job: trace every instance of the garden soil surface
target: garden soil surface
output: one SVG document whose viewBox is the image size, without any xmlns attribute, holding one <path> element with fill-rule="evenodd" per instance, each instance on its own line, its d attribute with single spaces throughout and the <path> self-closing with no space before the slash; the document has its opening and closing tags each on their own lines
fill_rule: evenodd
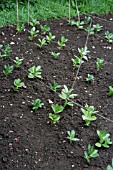
<svg viewBox="0 0 113 170">
<path fill-rule="evenodd" d="M 95 148 L 99 150 L 99 157 L 91 158 L 90 164 L 88 165 L 84 157 L 84 151 L 86 150 L 89 143 L 94 146 L 97 141 L 98 141 L 97 130 L 106 130 L 110 135 L 111 140 L 113 143 L 113 96 L 109 97 L 106 95 L 109 86 L 113 86 L 113 44 L 108 43 L 104 36 L 105 31 L 113 32 L 113 14 L 101 15 L 99 16 L 95 15 L 92 17 L 92 24 L 98 23 L 103 26 L 102 30 L 97 34 L 89 36 L 87 46 L 90 53 L 88 54 L 89 60 L 84 62 L 81 67 L 76 81 L 74 85 L 74 93 L 79 94 L 74 100 L 75 103 L 73 107 L 66 107 L 64 111 L 60 114 L 61 118 L 56 125 L 52 125 L 48 115 L 52 111 L 51 106 L 51 102 L 63 105 L 63 101 L 58 97 L 64 84 L 70 89 L 77 73 L 77 69 L 73 69 L 71 59 L 78 55 L 78 48 L 83 48 L 86 42 L 87 34 L 84 30 L 78 30 L 76 26 L 69 26 L 66 19 L 60 19 L 44 21 L 40 21 L 42 25 L 47 24 L 50 26 L 52 34 L 56 35 L 56 39 L 49 44 L 40 49 L 36 45 L 38 42 L 38 38 L 43 38 L 46 36 L 39 33 L 37 37 L 32 40 L 34 41 L 29 41 L 28 37 L 29 35 L 28 30 L 30 30 L 32 26 L 25 25 L 25 30 L 18 34 L 16 30 L 16 25 L 11 25 L 0 28 L 0 44 L 5 45 L 10 44 L 12 51 L 9 59 L 0 61 L 0 170 L 81 170 L 106 170 L 107 165 L 110 164 L 113 157 L 113 144 L 108 149 L 104 148 Z M 97 120 L 91 122 L 90 126 L 86 127 L 82 117 L 81 107 L 85 106 L 86 102 L 89 106 L 93 105 L 98 112 Z M 15 68 L 11 74 L 6 77 L 3 73 L 4 65 L 11 64 L 9 65 L 14 65 L 13 61 L 16 57 L 23 58 L 23 64 L 17 69 Z M 42 67 L 42 80 L 37 78 L 33 79 L 28 79 L 28 69 L 34 65 Z M 25 84 L 27 88 L 20 88 L 20 92 L 14 92 L 12 87 L 15 78 L 20 78 Z M 75 130 L 76 136 L 81 141 L 77 141 L 70 144 L 67 138 L 67 130 Z M 32 112 L 31 102 L 38 98 L 44 103 L 44 107 Z M 105 62 L 104 66 L 97 73 L 96 68 L 96 58 L 104 58 Z M 59 50 L 58 47 L 57 41 L 61 39 L 61 35 L 68 39 L 68 41 L 63 49 Z M 55 81 L 62 86 L 55 94 L 50 88 L 50 84 Z M 94 80 L 91 84 L 86 82 L 87 73 L 94 75 Z M 60 56 L 58 59 L 54 59 L 51 55 L 52 51 L 56 52 L 60 52 Z M 81 20 L 83 20 L 85 16 L 81 16 Z M 35 27 L 40 30 L 39 26 Z"/>
</svg>

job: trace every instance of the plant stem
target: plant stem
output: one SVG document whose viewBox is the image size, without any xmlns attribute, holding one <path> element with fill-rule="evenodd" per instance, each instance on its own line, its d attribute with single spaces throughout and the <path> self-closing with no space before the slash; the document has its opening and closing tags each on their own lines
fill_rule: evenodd
<svg viewBox="0 0 113 170">
<path fill-rule="evenodd" d="M 28 0 L 28 26 L 29 24 L 29 16 L 30 10 L 29 12 L 30 8 L 30 0 Z"/>
<path fill-rule="evenodd" d="M 78 77 L 79 72 L 82 64 L 83 54 L 80 60 L 80 64 L 77 70 L 77 72 L 74 79 L 73 83 L 71 88 L 73 89 L 75 85 L 75 83 Z M 85 46 L 83 47 L 87 47 L 87 45 L 90 33 L 88 32 L 86 39 Z M 91 19 L 90 26 L 91 28 L 92 21 Z"/>
<path fill-rule="evenodd" d="M 19 24 L 18 11 L 18 0 L 16 0 L 16 8 L 17 12 L 16 10 L 17 14 L 17 26 Z"/>
<path fill-rule="evenodd" d="M 69 1 L 69 24 L 70 22 L 70 0 Z"/>
<path fill-rule="evenodd" d="M 80 21 L 80 16 L 78 8 L 77 0 L 75 0 L 76 6 L 77 15 L 78 17 L 78 21 Z"/>
</svg>

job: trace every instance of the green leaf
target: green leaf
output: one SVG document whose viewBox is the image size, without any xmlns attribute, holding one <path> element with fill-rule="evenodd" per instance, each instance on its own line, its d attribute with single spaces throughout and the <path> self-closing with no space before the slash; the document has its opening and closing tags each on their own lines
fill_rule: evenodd
<svg viewBox="0 0 113 170">
<path fill-rule="evenodd" d="M 70 141 L 71 144 L 72 142 L 73 141 L 79 141 L 81 139 L 75 138 L 75 131 L 73 130 L 69 131 L 67 131 L 68 137 L 67 137 Z"/>
<path fill-rule="evenodd" d="M 66 104 L 73 107 L 74 105 L 74 103 L 72 102 L 67 102 Z"/>
<path fill-rule="evenodd" d="M 98 147 L 101 147 L 101 145 L 98 141 L 95 145 Z"/>
<path fill-rule="evenodd" d="M 35 76 L 31 73 L 29 73 L 28 78 L 34 78 Z"/>
<path fill-rule="evenodd" d="M 67 95 L 62 91 L 60 95 L 58 96 L 61 98 L 65 100 L 66 98 L 67 100 Z"/>
<path fill-rule="evenodd" d="M 57 104 L 52 104 L 52 108 L 55 114 L 62 112 L 64 109 L 64 107 Z"/>
<path fill-rule="evenodd" d="M 113 166 L 112 168 L 110 165 L 108 165 L 106 170 L 113 170 Z"/>
<path fill-rule="evenodd" d="M 52 124 L 56 124 L 57 120 L 58 122 L 60 118 L 60 115 L 56 115 L 51 113 L 49 113 L 49 117 L 52 121 Z"/>
</svg>

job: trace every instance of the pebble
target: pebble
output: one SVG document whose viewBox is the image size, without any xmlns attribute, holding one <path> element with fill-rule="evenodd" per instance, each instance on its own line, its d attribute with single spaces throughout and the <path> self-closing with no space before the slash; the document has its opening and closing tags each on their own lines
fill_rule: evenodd
<svg viewBox="0 0 113 170">
<path fill-rule="evenodd" d="M 9 160 L 5 157 L 2 157 L 2 161 L 5 163 Z"/>
<path fill-rule="evenodd" d="M 9 143 L 9 149 L 12 150 L 13 148 L 13 147 L 12 143 Z"/>
<path fill-rule="evenodd" d="M 24 100 L 22 103 L 23 104 L 25 104 Z"/>
<path fill-rule="evenodd" d="M 23 113 L 20 117 L 21 119 L 23 117 Z"/>
<path fill-rule="evenodd" d="M 95 46 L 92 46 L 93 49 L 95 49 Z"/>
<path fill-rule="evenodd" d="M 13 42 L 9 43 L 12 44 L 16 44 Z"/>
<path fill-rule="evenodd" d="M 89 94 L 89 96 L 92 96 L 92 94 Z"/>
<path fill-rule="evenodd" d="M 3 35 L 5 35 L 3 31 L 2 34 Z"/>
</svg>

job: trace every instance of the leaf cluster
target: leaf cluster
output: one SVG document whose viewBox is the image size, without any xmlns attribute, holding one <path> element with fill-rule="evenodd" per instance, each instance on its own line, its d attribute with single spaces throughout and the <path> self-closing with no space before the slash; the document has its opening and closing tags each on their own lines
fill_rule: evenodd
<svg viewBox="0 0 113 170">
<path fill-rule="evenodd" d="M 68 88 L 65 84 L 64 87 L 62 90 L 60 95 L 58 96 L 65 101 L 64 103 L 64 107 L 68 106 L 66 105 L 73 106 L 73 102 L 68 101 L 69 99 L 73 99 L 78 95 L 76 94 L 72 94 L 72 91 L 75 89 L 68 89 Z"/>
<path fill-rule="evenodd" d="M 18 91 L 17 92 L 20 90 L 18 89 L 22 87 L 26 88 L 25 84 L 23 84 L 25 83 L 20 80 L 22 79 L 15 79 L 14 82 L 14 86 L 13 87 L 14 91 Z"/>
<path fill-rule="evenodd" d="M 6 77 L 10 74 L 12 73 L 14 67 L 8 64 L 9 65 L 4 65 L 4 69 L 3 72 Z"/>
<path fill-rule="evenodd" d="M 38 98 L 38 99 L 32 101 L 32 107 L 33 105 L 32 109 L 35 110 L 39 108 L 42 108 L 44 105 L 45 104 L 40 102 L 42 101 Z"/>
<path fill-rule="evenodd" d="M 73 130 L 70 131 L 67 131 L 68 136 L 67 139 L 69 139 L 70 143 L 71 145 L 73 141 L 79 141 L 81 139 L 75 138 L 75 131 Z"/>
<path fill-rule="evenodd" d="M 41 66 L 34 66 L 28 69 L 29 73 L 30 72 L 28 76 L 28 78 L 36 78 L 36 77 L 40 79 L 42 78 L 41 74 L 42 68 L 41 70 Z"/>
<path fill-rule="evenodd" d="M 57 90 L 58 89 L 62 86 L 60 85 L 56 82 L 54 81 L 51 85 L 50 83 L 50 87 L 52 91 L 56 92 Z"/>
<path fill-rule="evenodd" d="M 30 33 L 29 40 L 33 41 L 31 40 L 34 40 L 32 39 L 36 37 L 39 32 L 40 31 L 35 29 L 37 28 L 33 27 L 30 31 L 27 31 Z"/>
<path fill-rule="evenodd" d="M 14 65 L 17 69 L 22 63 L 23 59 L 19 59 L 21 58 L 16 57 L 15 60 L 13 60 L 15 64 Z"/>
<path fill-rule="evenodd" d="M 88 106 L 88 104 L 85 105 L 86 110 L 82 108 L 81 107 L 82 114 L 83 112 L 82 118 L 85 122 L 85 125 L 88 126 L 90 125 L 91 121 L 93 121 L 97 119 L 96 116 L 94 116 L 92 115 L 96 113 L 99 112 L 94 110 L 94 106 Z"/>
<path fill-rule="evenodd" d="M 98 141 L 95 145 L 98 147 L 102 147 L 102 146 L 106 148 L 109 148 L 109 145 L 113 143 L 111 142 L 109 136 L 110 136 L 109 132 L 108 134 L 106 130 L 99 130 L 101 131 L 97 130 L 97 133 L 99 137 L 99 143 Z"/>
<path fill-rule="evenodd" d="M 52 124 L 56 124 L 59 120 L 61 116 L 57 113 L 61 113 L 64 109 L 64 107 L 60 105 L 56 104 L 52 104 L 52 107 L 51 105 L 53 112 L 54 113 L 49 113 L 49 118 L 51 119 L 52 123 Z"/>
<path fill-rule="evenodd" d="M 67 39 L 63 36 L 61 38 L 61 41 L 58 41 L 58 45 L 59 45 L 58 49 L 63 49 L 61 48 L 66 46 L 65 43 L 69 40 Z"/>
<path fill-rule="evenodd" d="M 88 147 L 88 151 L 84 151 L 84 158 L 88 161 L 86 162 L 90 163 L 90 158 L 94 158 L 99 156 L 98 152 L 99 151 L 95 149 L 93 145 L 92 147 L 89 143 Z"/>
</svg>

